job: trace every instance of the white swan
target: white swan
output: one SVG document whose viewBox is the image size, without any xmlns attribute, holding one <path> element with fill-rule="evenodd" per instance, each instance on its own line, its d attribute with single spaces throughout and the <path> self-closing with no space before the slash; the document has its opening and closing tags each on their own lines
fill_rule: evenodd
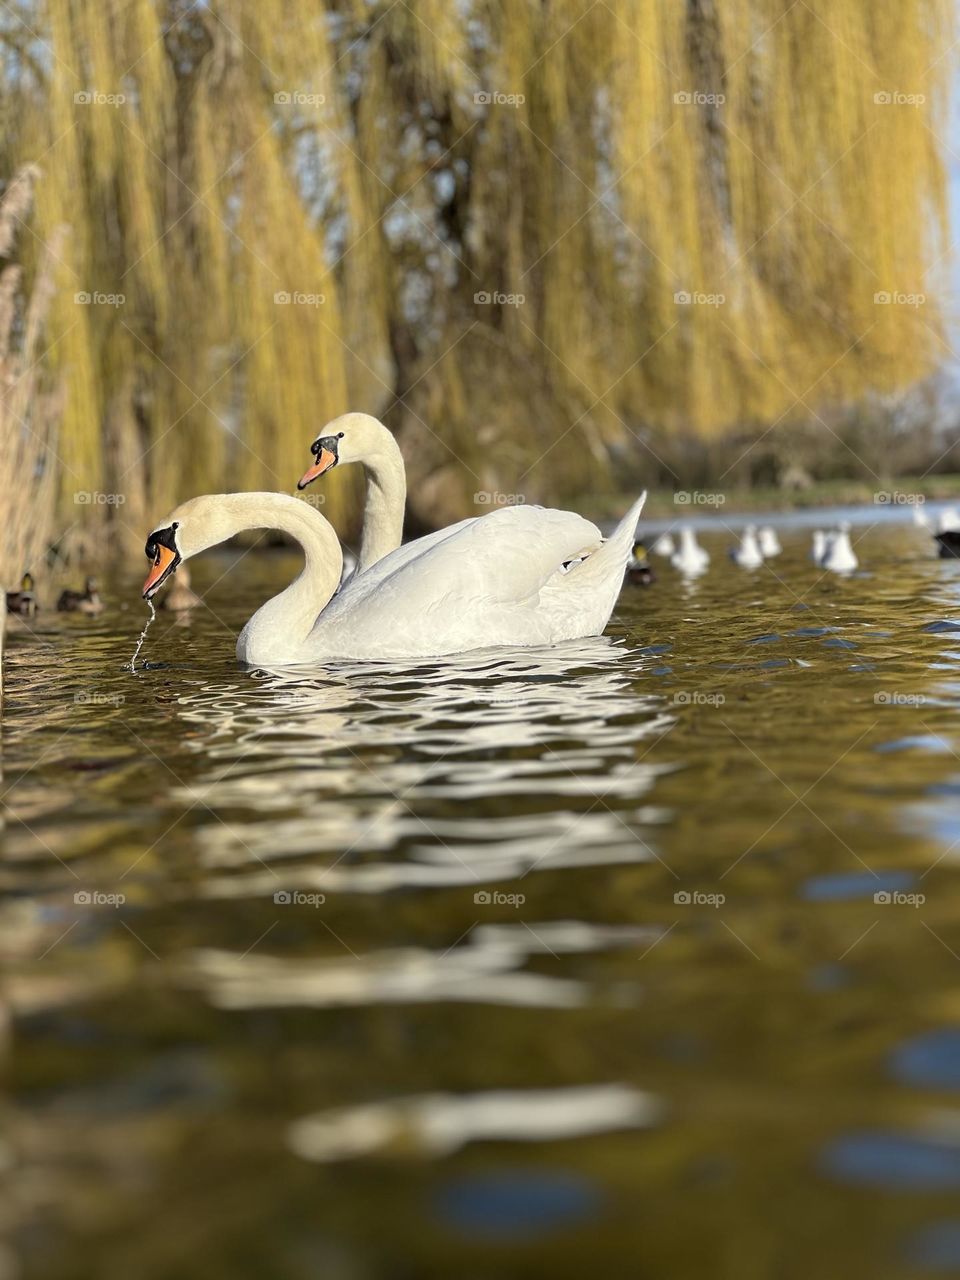
<svg viewBox="0 0 960 1280">
<path fill-rule="evenodd" d="M 146 553 L 153 563 L 142 590 L 148 600 L 183 561 L 247 529 L 276 528 L 300 543 L 306 567 L 291 585 L 259 609 L 243 628 L 237 643 L 237 657 L 246 664 L 268 667 L 335 659 L 396 659 L 428 657 L 497 645 L 524 646 L 550 644 L 602 633 L 617 601 L 645 492 L 606 542 L 594 524 L 572 513 L 525 506 L 504 508 L 398 549 L 349 581 L 335 596 L 342 568 L 341 546 L 330 523 L 307 503 L 278 493 L 205 495 L 185 502 L 158 524 L 147 540 Z"/>
<path fill-rule="evenodd" d="M 666 557 L 670 557 L 674 555 L 676 550 L 673 538 L 669 532 L 665 532 L 657 537 L 654 541 L 651 548 L 652 553 Z"/>
<path fill-rule="evenodd" d="M 811 559 L 816 565 L 821 566 L 828 549 L 832 535 L 820 530 L 815 530 L 812 536 Z"/>
<path fill-rule="evenodd" d="M 731 557 L 735 563 L 744 568 L 751 569 L 759 568 L 763 563 L 763 557 L 754 526 L 750 525 L 744 529 L 739 546 L 731 551 Z"/>
<path fill-rule="evenodd" d="M 772 558 L 782 553 L 782 547 L 775 529 L 771 526 L 764 526 L 759 529 L 758 534 L 759 549 L 764 558 Z"/>
<path fill-rule="evenodd" d="M 685 525 L 680 528 L 679 539 L 679 550 L 670 557 L 670 563 L 682 573 L 688 576 L 695 576 L 704 572 L 708 566 L 710 558 L 708 553 L 698 544 L 693 529 L 689 526 Z"/>
<path fill-rule="evenodd" d="M 296 486 L 301 490 L 339 464 L 359 463 L 364 466 L 367 482 L 361 547 L 356 571 L 361 574 L 401 545 L 406 493 L 406 479 L 402 455 L 391 432 L 377 419 L 365 413 L 351 412 L 334 419 L 323 428 L 310 447 L 315 459 Z M 441 538 L 448 530 L 427 536 Z"/>
<path fill-rule="evenodd" d="M 850 542 L 849 531 L 849 524 L 843 523 L 839 528 L 830 538 L 820 565 L 829 571 L 840 573 L 852 572 L 858 568 L 859 562 Z"/>
</svg>

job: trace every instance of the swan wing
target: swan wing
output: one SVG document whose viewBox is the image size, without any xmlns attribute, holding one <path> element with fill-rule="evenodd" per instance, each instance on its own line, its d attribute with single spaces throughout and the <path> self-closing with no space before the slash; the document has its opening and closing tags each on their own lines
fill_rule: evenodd
<svg viewBox="0 0 960 1280">
<path fill-rule="evenodd" d="M 595 525 L 573 513 L 530 507 L 511 507 L 471 520 L 393 552 L 345 587 L 323 611 L 312 633 L 313 646 L 322 654 L 368 657 L 454 652 L 488 645 L 546 643 L 556 638 L 556 592 L 543 589 L 553 581 L 574 575 L 563 566 L 599 548 L 603 538 Z"/>
<path fill-rule="evenodd" d="M 453 608 L 457 602 L 470 604 L 522 602 L 537 594 L 544 583 L 569 561 L 597 548 L 603 540 L 599 529 L 591 522 L 574 513 L 531 506 L 513 506 L 464 521 L 395 550 L 346 586 L 334 603 L 343 611 L 374 595 L 378 601 L 386 601 L 395 595 L 412 596 L 429 608 Z"/>
<path fill-rule="evenodd" d="M 639 500 L 606 542 L 594 524 L 572 513 L 532 507 L 505 508 L 462 524 L 390 554 L 334 597 L 318 619 L 308 643 L 311 657 L 395 658 L 437 655 L 491 646 L 547 644 L 600 633 L 609 618 L 619 591 L 643 500 Z"/>
</svg>

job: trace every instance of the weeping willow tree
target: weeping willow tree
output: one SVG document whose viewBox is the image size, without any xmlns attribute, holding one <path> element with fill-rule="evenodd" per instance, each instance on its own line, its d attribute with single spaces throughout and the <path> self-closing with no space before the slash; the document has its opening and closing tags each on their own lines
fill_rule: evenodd
<svg viewBox="0 0 960 1280">
<path fill-rule="evenodd" d="M 40 163 L 36 248 L 69 222 L 49 357 L 67 384 L 60 485 L 65 503 L 79 490 L 124 495 L 125 504 L 94 508 L 139 528 L 145 502 L 155 511 L 199 490 L 292 486 L 314 429 L 349 406 L 383 414 L 400 434 L 420 491 L 432 497 L 431 470 L 455 477 L 454 508 L 482 482 L 556 498 L 587 482 L 606 483 L 624 456 L 665 435 L 764 429 L 922 379 L 942 357 L 944 337 L 935 297 L 945 242 L 944 115 L 952 69 L 950 0 L 484 0 L 38 0 L 2 9 L 4 160 Z M 334 514 L 351 492 L 331 485 Z"/>
</svg>

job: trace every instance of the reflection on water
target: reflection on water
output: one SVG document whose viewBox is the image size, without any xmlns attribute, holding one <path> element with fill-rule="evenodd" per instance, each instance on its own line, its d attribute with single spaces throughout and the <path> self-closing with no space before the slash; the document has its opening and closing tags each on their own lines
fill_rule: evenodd
<svg viewBox="0 0 960 1280">
<path fill-rule="evenodd" d="M 330 1162 L 390 1150 L 401 1154 L 446 1155 L 472 1141 L 545 1141 L 645 1126 L 658 1116 L 657 1102 L 626 1086 L 609 1085 L 521 1092 L 493 1092 L 464 1096 L 428 1095 L 339 1111 L 322 1112 L 296 1122 L 289 1131 L 289 1143 L 296 1153 L 311 1161 Z"/>
<path fill-rule="evenodd" d="M 4 747 L 0 1037 L 12 1093 L 0 1158 L 0 1277 L 304 1277 L 665 1275 L 915 1275 L 956 1266 L 956 1191 L 960 1181 L 960 932 L 957 924 L 960 562 L 937 562 L 922 532 L 858 526 L 859 576 L 826 578 L 808 560 L 808 532 L 786 533 L 784 556 L 748 575 L 725 560 L 732 534 L 702 536 L 714 560 L 707 576 L 686 584 L 665 564 L 655 587 L 625 594 L 607 637 L 544 651 L 480 652 L 419 667 L 352 664 L 278 672 L 241 672 L 233 659 L 235 631 L 295 566 L 292 557 L 248 556 L 189 618 L 157 615 L 134 675 L 128 661 L 144 620 L 135 582 L 114 585 L 111 610 L 95 620 L 45 613 L 9 640 Z M 200 591 L 217 580 L 228 562 L 212 557 L 196 571 Z"/>
</svg>

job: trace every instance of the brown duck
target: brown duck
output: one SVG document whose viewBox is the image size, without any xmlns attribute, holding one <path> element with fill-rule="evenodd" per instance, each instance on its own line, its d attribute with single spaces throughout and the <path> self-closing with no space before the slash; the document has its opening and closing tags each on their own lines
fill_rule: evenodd
<svg viewBox="0 0 960 1280">
<path fill-rule="evenodd" d="M 66 589 L 60 595 L 57 604 L 58 611 L 77 612 L 92 616 L 100 613 L 104 608 L 95 577 L 86 577 L 83 592 Z"/>
</svg>

